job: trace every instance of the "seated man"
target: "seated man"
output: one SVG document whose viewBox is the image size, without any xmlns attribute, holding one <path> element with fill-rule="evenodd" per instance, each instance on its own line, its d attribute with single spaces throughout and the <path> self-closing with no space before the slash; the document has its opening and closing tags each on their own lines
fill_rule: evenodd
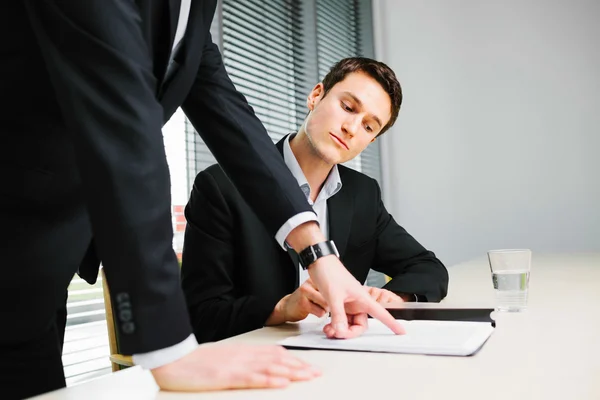
<svg viewBox="0 0 600 400">
<path fill-rule="evenodd" d="M 336 245 L 343 263 L 358 281 L 364 282 L 370 269 L 382 272 L 392 278 L 383 289 L 365 288 L 380 302 L 399 300 L 437 302 L 446 296 L 449 276 L 443 264 L 394 221 L 383 205 L 378 183 L 364 174 L 338 164 L 352 160 L 396 121 L 402 99 L 401 88 L 392 70 L 383 63 L 364 58 L 349 58 L 338 62 L 321 82 L 314 87 L 307 100 L 309 112 L 298 132 L 284 137 L 276 146 L 312 205 L 324 232 Z M 185 213 L 187 219 L 182 262 L 182 283 L 195 334 L 199 342 L 215 341 L 265 326 L 304 319 L 310 313 L 321 316 L 327 311 L 327 306 L 304 270 L 299 267 L 297 255 L 291 251 L 287 253 L 269 234 L 219 166 L 213 165 L 198 174 Z"/>
</svg>

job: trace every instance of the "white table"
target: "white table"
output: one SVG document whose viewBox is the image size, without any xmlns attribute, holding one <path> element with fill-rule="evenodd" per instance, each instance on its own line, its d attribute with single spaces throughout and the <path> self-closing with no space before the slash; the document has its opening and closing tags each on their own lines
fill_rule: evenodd
<svg viewBox="0 0 600 400">
<path fill-rule="evenodd" d="M 600 260 L 600 254 L 546 255 L 533 255 L 530 285 L 529 309 L 521 313 L 496 313 L 497 328 L 491 338 L 474 357 L 455 357 L 316 351 L 294 351 L 297 355 L 322 369 L 324 376 L 309 382 L 296 383 L 285 389 L 217 392 L 196 394 L 158 392 L 150 374 L 137 367 L 77 386 L 47 394 L 41 399 L 87 399 L 114 398 L 176 400 L 191 399 L 338 399 L 378 398 L 401 399 L 570 399 L 600 399 Z M 443 305 L 487 306 L 493 303 L 493 292 L 487 259 L 482 258 L 451 267 L 449 294 Z M 265 328 L 229 339 L 236 342 L 270 344 L 311 327 L 309 322 L 274 328 Z"/>
</svg>

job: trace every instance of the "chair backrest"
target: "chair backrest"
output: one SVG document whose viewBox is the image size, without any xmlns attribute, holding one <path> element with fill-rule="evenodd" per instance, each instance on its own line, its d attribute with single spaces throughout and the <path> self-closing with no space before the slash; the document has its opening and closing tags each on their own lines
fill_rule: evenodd
<svg viewBox="0 0 600 400">
<path fill-rule="evenodd" d="M 101 268 L 101 272 L 104 300 L 106 321 L 109 340 L 110 359 L 112 364 L 112 372 L 121 370 L 125 367 L 129 367 L 134 365 L 131 356 L 123 355 L 119 352 L 118 340 L 115 327 L 113 309 L 110 294 L 109 285 L 103 268 Z"/>
<path fill-rule="evenodd" d="M 103 290 L 104 300 L 105 312 L 109 341 L 109 345 L 110 355 L 119 354 L 115 328 L 113 312 L 112 305 L 109 288 L 105 273 L 103 268 L 100 269 L 101 273 Z M 113 362 L 112 367 L 113 371 L 119 370 L 119 366 Z"/>
</svg>

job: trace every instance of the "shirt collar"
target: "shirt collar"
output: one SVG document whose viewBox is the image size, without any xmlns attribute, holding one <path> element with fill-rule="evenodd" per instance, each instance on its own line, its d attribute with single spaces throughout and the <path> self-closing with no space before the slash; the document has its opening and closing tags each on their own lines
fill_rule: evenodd
<svg viewBox="0 0 600 400">
<path fill-rule="evenodd" d="M 310 187 L 306 178 L 290 146 L 289 141 L 296 134 L 290 134 L 285 139 L 283 147 L 283 151 L 284 161 L 288 168 L 296 179 L 300 187 L 308 200 L 310 197 Z M 334 165 L 323 186 L 316 200 L 316 202 L 327 200 L 341 190 L 342 184 L 337 165 Z"/>
</svg>

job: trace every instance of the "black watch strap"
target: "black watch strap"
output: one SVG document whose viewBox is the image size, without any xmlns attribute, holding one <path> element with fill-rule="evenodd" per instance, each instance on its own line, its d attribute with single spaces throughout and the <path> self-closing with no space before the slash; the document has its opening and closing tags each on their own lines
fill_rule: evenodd
<svg viewBox="0 0 600 400">
<path fill-rule="evenodd" d="M 298 254 L 300 264 L 305 271 L 309 266 L 313 263 L 319 258 L 330 255 L 335 255 L 339 258 L 339 253 L 333 241 L 330 240 L 322 242 L 309 246 L 303 250 Z"/>
</svg>

